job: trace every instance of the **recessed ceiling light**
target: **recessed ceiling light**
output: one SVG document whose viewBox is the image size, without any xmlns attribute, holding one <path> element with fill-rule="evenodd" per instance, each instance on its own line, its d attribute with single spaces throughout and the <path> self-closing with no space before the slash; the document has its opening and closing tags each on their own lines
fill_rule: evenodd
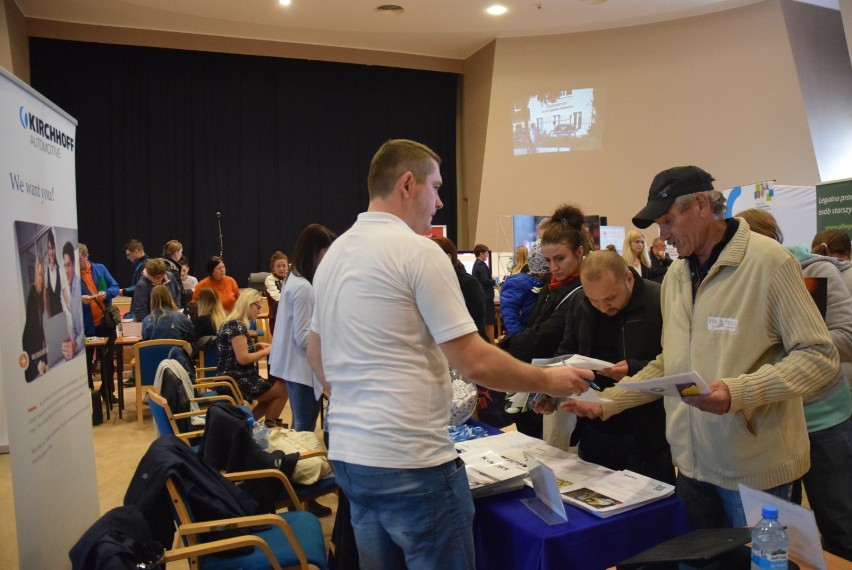
<svg viewBox="0 0 852 570">
<path fill-rule="evenodd" d="M 493 5 L 487 8 L 486 12 L 491 15 L 497 16 L 505 14 L 509 10 L 505 6 L 499 5 Z"/>
<path fill-rule="evenodd" d="M 288 6 L 291 4 L 291 0 L 279 0 L 279 4 L 283 6 Z"/>
<path fill-rule="evenodd" d="M 404 13 L 404 8 L 401 6 L 393 4 L 387 4 L 385 5 L 381 5 L 376 8 L 376 12 L 383 14 L 394 14 L 398 15 Z"/>
</svg>

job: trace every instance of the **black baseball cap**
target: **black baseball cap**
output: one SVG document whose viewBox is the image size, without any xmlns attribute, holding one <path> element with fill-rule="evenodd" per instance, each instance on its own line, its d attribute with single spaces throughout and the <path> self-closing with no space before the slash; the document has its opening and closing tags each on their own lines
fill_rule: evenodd
<svg viewBox="0 0 852 570">
<path fill-rule="evenodd" d="M 699 167 L 690 165 L 670 168 L 659 173 L 655 176 L 650 187 L 647 205 L 631 220 L 635 226 L 642 229 L 648 228 L 656 219 L 667 211 L 677 197 L 703 191 L 714 190 L 712 183 L 714 179 L 711 175 Z"/>
</svg>

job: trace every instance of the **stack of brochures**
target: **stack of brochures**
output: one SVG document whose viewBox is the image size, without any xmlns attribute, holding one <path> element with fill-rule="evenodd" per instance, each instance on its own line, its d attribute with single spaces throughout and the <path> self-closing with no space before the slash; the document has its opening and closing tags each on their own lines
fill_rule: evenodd
<svg viewBox="0 0 852 570">
<path fill-rule="evenodd" d="M 523 488 L 528 473 L 524 465 L 491 451 L 477 453 L 466 453 L 461 456 L 465 463 L 466 471 L 472 495 L 477 498 Z"/>
<path fill-rule="evenodd" d="M 538 439 L 530 437 L 518 432 L 507 432 L 502 434 L 459 443 L 455 445 L 465 463 L 473 498 L 510 491 L 532 483 L 528 480 L 527 457 L 532 457 L 552 470 L 563 502 L 604 518 L 630 510 L 672 495 L 676 491 L 673 486 L 627 470 L 616 471 L 582 460 L 576 455 L 551 446 Z"/>
<path fill-rule="evenodd" d="M 622 470 L 609 473 L 600 478 L 586 481 L 587 482 L 560 491 L 564 502 L 587 511 L 601 518 L 605 518 L 631 510 L 674 494 L 675 490 L 673 486 L 627 470 Z"/>
</svg>

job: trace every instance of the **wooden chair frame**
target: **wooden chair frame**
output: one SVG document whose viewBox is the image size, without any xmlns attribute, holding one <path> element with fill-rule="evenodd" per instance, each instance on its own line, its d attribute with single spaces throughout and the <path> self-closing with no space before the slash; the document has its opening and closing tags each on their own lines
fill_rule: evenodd
<svg viewBox="0 0 852 570">
<path fill-rule="evenodd" d="M 188 546 L 181 549 L 181 556 L 189 558 L 191 567 L 198 567 L 198 556 L 222 551 L 213 549 L 209 552 L 195 551 L 196 547 L 206 545 L 199 542 L 198 536 L 210 532 L 266 525 L 278 527 L 282 531 L 297 557 L 299 561 L 298 565 L 286 567 L 286 570 L 308 570 L 309 566 L 305 552 L 287 521 L 279 515 L 259 515 L 200 522 L 193 522 L 188 509 L 174 481 L 170 477 L 165 484 L 178 520 L 177 527 L 178 536 L 185 539 Z M 256 546 L 263 551 L 270 563 L 271 568 L 282 569 L 268 544 L 260 537 L 250 535 L 226 540 L 232 541 L 230 548 L 236 548 L 242 546 Z M 226 478 L 233 481 L 270 477 L 278 478 L 285 486 L 292 499 L 296 500 L 295 493 L 284 475 L 276 470 L 259 470 L 239 473 L 225 474 Z M 208 545 L 216 545 L 223 541 L 216 541 Z"/>
<path fill-rule="evenodd" d="M 200 437 L 203 433 L 203 429 L 181 432 L 178 427 L 177 420 L 206 415 L 206 410 L 173 413 L 167 401 L 162 395 L 157 392 L 156 388 L 152 387 L 148 392 L 148 398 L 163 409 L 167 417 L 172 429 L 172 434 L 159 434 L 162 435 L 174 435 L 184 441 L 187 445 L 191 445 L 191 440 Z M 194 398 L 191 401 L 200 403 L 218 401 L 225 401 L 235 405 L 234 401 L 230 396 L 224 395 L 210 397 Z"/>
</svg>

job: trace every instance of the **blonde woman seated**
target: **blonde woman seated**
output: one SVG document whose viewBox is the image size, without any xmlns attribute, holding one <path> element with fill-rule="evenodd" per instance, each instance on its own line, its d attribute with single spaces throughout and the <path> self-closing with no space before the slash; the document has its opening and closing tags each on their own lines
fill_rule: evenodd
<svg viewBox="0 0 852 570">
<path fill-rule="evenodd" d="M 189 318 L 177 309 L 169 289 L 163 285 L 157 285 L 152 289 L 150 303 L 151 313 L 142 320 L 142 340 L 165 339 L 174 339 L 192 342 L 194 338 L 194 331 L 193 326 Z"/>
<path fill-rule="evenodd" d="M 269 421 L 280 424 L 280 417 L 287 400 L 287 391 L 284 382 L 269 380 L 260 376 L 258 369 L 258 362 L 269 355 L 269 344 L 264 342 L 256 342 L 249 336 L 249 323 L 257 318 L 262 306 L 260 293 L 253 289 L 243 289 L 236 300 L 233 310 L 219 329 L 217 339 L 218 360 L 217 374 L 230 376 L 235 379 L 245 398 L 258 401 L 252 411 L 255 420 L 265 417 Z"/>
</svg>

